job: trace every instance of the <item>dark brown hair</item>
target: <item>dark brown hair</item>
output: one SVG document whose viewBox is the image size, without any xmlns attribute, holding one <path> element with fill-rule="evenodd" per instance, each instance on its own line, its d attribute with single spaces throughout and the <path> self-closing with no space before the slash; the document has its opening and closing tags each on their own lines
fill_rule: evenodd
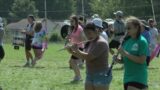
<svg viewBox="0 0 160 90">
<path fill-rule="evenodd" d="M 35 22 L 35 19 L 33 15 L 28 15 L 28 18 L 31 18 L 33 22 L 34 20 Z"/>
<path fill-rule="evenodd" d="M 96 27 L 94 23 L 90 22 L 89 24 L 88 22 L 84 28 L 84 31 L 88 30 L 95 31 L 96 31 Z"/>
<path fill-rule="evenodd" d="M 74 30 L 73 30 L 75 33 L 78 28 L 78 23 L 79 25 L 78 18 L 76 15 L 72 15 L 70 18 L 75 21 L 75 24 L 77 25 L 73 26 L 72 26 Z"/>
<path fill-rule="evenodd" d="M 42 25 L 41 21 L 37 21 L 34 28 L 35 32 L 39 32 L 41 30 L 42 26 Z"/>
</svg>

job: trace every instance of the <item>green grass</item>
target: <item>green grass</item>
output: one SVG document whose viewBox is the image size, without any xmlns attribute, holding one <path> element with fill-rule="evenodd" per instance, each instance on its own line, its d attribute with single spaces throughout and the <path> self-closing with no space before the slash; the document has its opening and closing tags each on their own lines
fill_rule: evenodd
<svg viewBox="0 0 160 90">
<path fill-rule="evenodd" d="M 0 85 L 3 89 L 4 90 L 84 90 L 84 89 L 85 69 L 81 70 L 82 75 L 83 77 L 83 81 L 78 84 L 72 84 L 68 83 L 72 80 L 73 75 L 74 77 L 73 71 L 68 68 L 68 62 L 70 55 L 65 51 L 58 52 L 57 50 L 63 47 L 63 44 L 50 44 L 48 49 L 45 53 L 43 59 L 40 60 L 37 64 L 35 68 L 26 68 L 22 67 L 25 63 L 25 61 L 24 48 L 20 48 L 20 50 L 14 50 L 12 45 L 5 45 L 5 49 L 6 55 L 4 59 L 0 64 Z M 159 60 L 157 59 L 153 61 L 152 62 L 148 70 L 149 70 L 149 90 L 159 90 L 160 88 L 160 66 L 159 68 L 160 61 L 160 57 Z M 122 82 L 123 76 L 123 70 L 118 69 L 116 69 L 121 67 L 121 65 L 116 65 L 113 69 L 113 79 L 110 88 L 110 90 L 123 90 L 123 80 Z"/>
</svg>

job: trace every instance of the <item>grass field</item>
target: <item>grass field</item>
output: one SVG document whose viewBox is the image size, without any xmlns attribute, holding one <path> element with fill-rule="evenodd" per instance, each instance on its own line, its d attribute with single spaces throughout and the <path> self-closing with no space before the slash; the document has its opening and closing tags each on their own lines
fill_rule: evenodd
<svg viewBox="0 0 160 90">
<path fill-rule="evenodd" d="M 85 69 L 81 70 L 82 75 L 83 77 L 83 81 L 78 84 L 71 84 L 70 81 L 71 81 L 73 76 L 73 72 L 68 67 L 68 60 L 70 55 L 65 51 L 58 52 L 57 50 L 63 47 L 63 44 L 50 44 L 48 50 L 46 51 L 42 60 L 40 60 L 34 68 L 27 68 L 21 67 L 24 65 L 25 61 L 24 48 L 20 48 L 20 50 L 14 50 L 12 45 L 5 45 L 5 49 L 6 55 L 4 59 L 0 64 L 0 85 L 3 89 L 4 90 L 84 90 L 84 89 Z M 160 57 L 159 60 L 157 59 L 153 61 L 152 62 L 148 70 L 149 72 L 149 80 L 148 78 L 149 84 L 149 90 L 160 90 L 160 66 L 159 68 L 160 62 Z M 123 70 L 119 69 L 122 65 L 116 65 L 113 69 L 113 79 L 110 88 L 110 90 L 123 90 L 123 80 L 122 82 L 123 76 Z M 111 58 L 110 56 L 110 60 L 111 62 Z"/>
</svg>

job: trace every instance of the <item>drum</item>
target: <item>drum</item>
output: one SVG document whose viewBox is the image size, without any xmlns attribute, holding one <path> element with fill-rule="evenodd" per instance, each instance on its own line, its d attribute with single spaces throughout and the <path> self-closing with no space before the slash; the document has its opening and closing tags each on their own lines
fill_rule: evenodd
<svg viewBox="0 0 160 90">
<path fill-rule="evenodd" d="M 13 43 L 14 49 L 18 50 L 21 45 L 23 47 L 25 43 L 25 34 L 22 34 L 21 30 L 14 30 L 13 35 Z"/>
<path fill-rule="evenodd" d="M 63 25 L 65 26 L 62 26 L 60 33 L 62 38 L 65 39 L 69 32 L 69 27 L 71 26 L 67 25 Z"/>
</svg>

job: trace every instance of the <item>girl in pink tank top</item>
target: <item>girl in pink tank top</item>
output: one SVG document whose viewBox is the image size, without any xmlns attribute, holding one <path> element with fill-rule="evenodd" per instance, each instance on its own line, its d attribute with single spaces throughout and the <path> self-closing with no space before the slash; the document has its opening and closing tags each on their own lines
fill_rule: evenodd
<svg viewBox="0 0 160 90">
<path fill-rule="evenodd" d="M 82 50 L 83 50 L 84 46 L 83 42 L 82 44 L 83 38 L 83 29 L 78 23 L 78 17 L 74 15 L 75 16 L 71 16 L 70 18 L 71 28 L 71 32 L 67 37 L 67 38 L 69 42 L 69 43 L 74 44 L 78 44 L 79 49 Z M 70 68 L 72 68 L 75 74 L 75 75 L 72 81 L 70 82 L 76 82 L 81 80 L 81 76 L 80 71 L 78 66 L 80 61 L 81 63 L 82 61 L 82 60 L 78 58 L 73 55 L 72 55 L 69 62 L 70 66 Z"/>
<path fill-rule="evenodd" d="M 78 27 L 74 29 L 70 35 L 69 34 L 69 39 L 70 43 L 77 44 L 78 44 L 79 48 L 83 48 L 84 46 L 84 44 L 80 42 L 84 41 L 83 40 L 82 32 L 83 34 L 83 29 L 79 24 Z M 80 43 L 81 43 L 81 44 L 80 45 Z"/>
</svg>

